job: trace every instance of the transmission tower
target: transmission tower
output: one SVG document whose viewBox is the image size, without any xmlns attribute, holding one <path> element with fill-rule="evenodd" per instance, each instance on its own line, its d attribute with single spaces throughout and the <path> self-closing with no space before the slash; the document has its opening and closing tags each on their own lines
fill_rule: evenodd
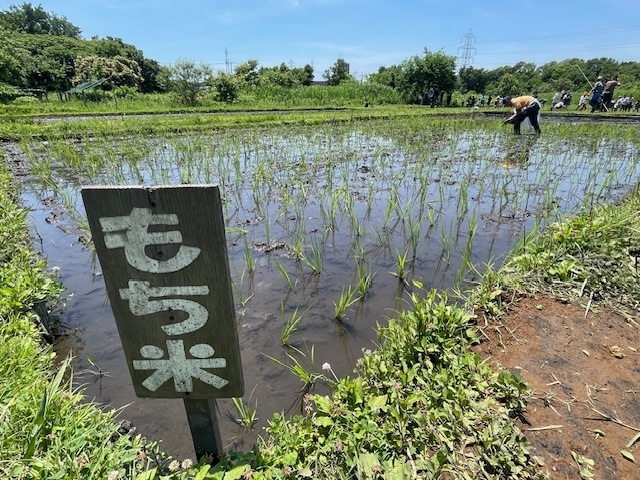
<svg viewBox="0 0 640 480">
<path fill-rule="evenodd" d="M 225 48 L 225 57 L 226 73 L 231 74 L 232 72 L 231 62 L 230 61 L 228 55 L 228 51 L 226 47 Z"/>
<path fill-rule="evenodd" d="M 461 49 L 463 54 L 459 55 L 458 66 L 459 71 L 462 68 L 469 66 L 473 63 L 473 57 L 472 55 L 476 53 L 476 49 L 473 45 L 475 44 L 475 36 L 471 32 L 471 28 L 468 33 L 462 37 L 463 46 L 458 49 L 459 54 Z"/>
</svg>

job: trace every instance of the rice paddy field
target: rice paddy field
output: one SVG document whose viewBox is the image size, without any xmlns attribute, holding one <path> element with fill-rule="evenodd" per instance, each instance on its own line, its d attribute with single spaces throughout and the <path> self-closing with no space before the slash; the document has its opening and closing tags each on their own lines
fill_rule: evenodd
<svg viewBox="0 0 640 480">
<path fill-rule="evenodd" d="M 499 266 L 514 246 L 559 218 L 620 198 L 638 183 L 640 134 L 637 126 L 561 121 L 543 121 L 543 135 L 516 135 L 500 121 L 481 118 L 445 118 L 416 116 L 365 121 L 329 122 L 315 125 L 237 126 L 227 129 L 178 134 L 99 135 L 72 139 L 53 138 L 16 144 L 30 172 L 21 179 L 21 199 L 29 208 L 41 250 L 68 289 L 59 316 L 66 333 L 56 348 L 76 355 L 76 372 L 88 398 L 117 407 L 130 404 L 122 413 L 144 436 L 161 441 L 163 449 L 180 459 L 192 456 L 192 446 L 182 401 L 135 398 L 101 275 L 101 268 L 87 240 L 86 222 L 80 192 L 87 185 L 141 185 L 218 184 L 221 190 L 246 390 L 244 400 L 219 400 L 222 436 L 227 448 L 250 449 L 257 434 L 275 412 L 300 413 L 305 375 L 320 371 L 327 362 L 336 376 L 350 375 L 363 349 L 374 348 L 377 326 L 410 305 L 409 295 L 435 289 L 465 294 L 489 264 Z"/>
</svg>

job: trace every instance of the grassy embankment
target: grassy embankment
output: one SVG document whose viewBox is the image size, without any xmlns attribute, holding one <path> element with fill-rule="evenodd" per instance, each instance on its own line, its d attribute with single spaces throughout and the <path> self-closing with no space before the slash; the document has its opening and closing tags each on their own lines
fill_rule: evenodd
<svg viewBox="0 0 640 480">
<path fill-rule="evenodd" d="M 527 442 L 510 419 L 525 407 L 526 386 L 508 372 L 493 373 L 468 347 L 476 340 L 469 308 L 448 306 L 445 298 L 430 292 L 423 298 L 414 297 L 414 307 L 379 330 L 380 348 L 363 354 L 353 378 L 334 379 L 328 365 L 324 372 L 310 375 L 305 382 L 328 382 L 334 390 L 332 397 L 310 396 L 306 399 L 307 415 L 285 420 L 280 414 L 273 417 L 266 436 L 251 453 L 233 453 L 211 470 L 208 465 L 153 465 L 155 446 L 125 436 L 113 444 L 108 441 L 115 428 L 112 414 L 103 413 L 96 405 L 82 405 L 80 392 L 74 392 L 63 370 L 56 372 L 49 347 L 41 345 L 39 331 L 33 327 L 32 307 L 41 301 L 54 300 L 59 290 L 42 263 L 28 248 L 24 211 L 15 205 L 9 178 L 3 163 L 0 231 L 2 308 L 1 347 L 6 360 L 1 369 L 3 427 L 0 470 L 8 478 L 128 478 L 151 479 L 166 475 L 176 478 L 397 478 L 437 478 L 443 474 L 455 478 L 537 478 L 535 459 L 529 455 Z M 635 194 L 623 205 L 600 208 L 554 227 L 517 251 L 500 272 L 491 272 L 471 299 L 498 314 L 500 293 L 512 289 L 552 289 L 570 296 L 578 285 L 582 293 L 591 291 L 602 292 L 602 300 L 615 298 L 622 290 L 631 298 L 637 298 L 637 284 L 628 273 L 628 245 L 637 245 L 635 222 L 640 201 Z M 589 295 L 595 306 L 600 297 Z"/>
</svg>

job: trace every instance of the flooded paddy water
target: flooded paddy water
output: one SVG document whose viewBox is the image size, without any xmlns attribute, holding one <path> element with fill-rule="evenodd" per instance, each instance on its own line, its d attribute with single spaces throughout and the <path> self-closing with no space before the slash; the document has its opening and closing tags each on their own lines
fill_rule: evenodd
<svg viewBox="0 0 640 480">
<path fill-rule="evenodd" d="M 56 349 L 74 354 L 77 383 L 82 383 L 87 399 L 118 408 L 127 405 L 120 417 L 132 421 L 145 437 L 162 441 L 162 449 L 178 459 L 193 457 L 193 448 L 182 401 L 135 398 L 98 262 L 81 228 L 86 222 L 79 190 L 87 185 L 134 185 L 219 184 L 221 189 L 245 381 L 245 404 L 257 410 L 258 420 L 251 433 L 236 423 L 236 409 L 230 399 L 219 400 L 222 439 L 227 447 L 248 450 L 274 412 L 299 413 L 302 382 L 270 356 L 288 365 L 293 357 L 309 370 L 322 373 L 321 366 L 328 361 L 337 376 L 350 375 L 363 349 L 375 348 L 375 328 L 399 310 L 410 307 L 410 293 L 431 289 L 469 288 L 487 263 L 500 265 L 508 251 L 531 232 L 564 216 L 621 196 L 639 182 L 638 144 L 631 140 L 551 134 L 515 137 L 508 129 L 472 128 L 455 124 L 402 119 L 354 124 L 233 129 L 209 134 L 36 142 L 5 147 L 26 169 L 19 178 L 22 202 L 29 208 L 37 245 L 51 267 L 56 267 L 67 289 L 59 316 L 64 328 Z M 315 391 L 330 392 L 320 380 Z"/>
</svg>

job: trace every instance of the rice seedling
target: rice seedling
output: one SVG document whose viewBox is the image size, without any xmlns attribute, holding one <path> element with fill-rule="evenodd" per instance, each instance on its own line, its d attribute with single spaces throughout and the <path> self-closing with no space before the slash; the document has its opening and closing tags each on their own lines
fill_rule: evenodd
<svg viewBox="0 0 640 480">
<path fill-rule="evenodd" d="M 255 400 L 255 406 L 251 406 L 250 403 L 257 386 L 257 383 L 252 390 L 247 402 L 244 402 L 242 398 L 232 398 L 232 402 L 236 411 L 237 417 L 235 417 L 235 421 L 249 432 L 253 430 L 258 419 L 257 414 L 257 407 L 258 399 Z"/>
<path fill-rule="evenodd" d="M 301 359 L 289 352 L 285 353 L 289 362 L 282 361 L 270 355 L 263 354 L 268 358 L 274 362 L 287 370 L 299 379 L 303 384 L 302 392 L 308 393 L 318 380 L 323 378 L 322 373 L 317 373 L 315 367 L 314 346 L 312 346 L 310 351 L 306 354 L 296 347 L 291 347 L 292 351 L 302 358 Z"/>
<path fill-rule="evenodd" d="M 306 253 L 303 255 L 302 260 L 311 270 L 315 274 L 319 274 L 322 269 L 322 256 L 320 246 L 316 244 L 310 245 L 311 251 L 311 256 L 306 255 Z"/>
<path fill-rule="evenodd" d="M 293 281 L 285 268 L 282 263 L 274 259 L 274 261 L 280 273 L 285 280 L 288 290 L 291 291 L 294 289 L 297 284 L 297 279 Z"/>
<path fill-rule="evenodd" d="M 292 333 L 297 330 L 297 327 L 305 314 L 312 308 L 315 303 L 314 302 L 307 306 L 307 307 L 302 313 L 298 313 L 300 307 L 296 307 L 295 309 L 286 321 L 281 336 L 281 342 L 283 346 L 289 346 L 289 339 Z M 281 303 L 281 308 L 284 318 L 284 303 Z"/>
<path fill-rule="evenodd" d="M 356 295 L 357 291 L 351 284 L 346 288 L 347 289 L 343 288 L 338 302 L 334 302 L 335 319 L 341 322 L 345 320 L 345 314 L 350 307 L 355 303 L 359 301 L 361 297 Z"/>
<path fill-rule="evenodd" d="M 407 280 L 408 268 L 408 250 L 405 250 L 403 254 L 398 250 L 396 250 L 396 262 L 397 272 L 389 272 L 393 275 L 397 277 L 401 283 L 405 282 Z"/>
<path fill-rule="evenodd" d="M 357 287 L 360 299 L 364 299 L 365 296 L 369 291 L 373 282 L 373 277 L 375 276 L 375 272 L 372 272 L 371 262 L 364 263 L 366 262 L 362 259 L 356 261 Z"/>
<path fill-rule="evenodd" d="M 252 249 L 250 247 L 245 235 L 244 242 L 244 253 L 246 269 L 250 276 L 254 274 L 256 267 Z"/>
<path fill-rule="evenodd" d="M 252 276 L 250 276 L 248 287 L 248 295 L 249 296 L 245 297 L 243 288 L 245 276 L 247 272 L 246 267 L 242 272 L 242 273 L 238 282 L 232 281 L 232 288 L 236 293 L 236 295 L 242 307 L 245 307 L 248 302 L 252 299 L 255 293 L 253 289 L 253 283 Z"/>
</svg>

